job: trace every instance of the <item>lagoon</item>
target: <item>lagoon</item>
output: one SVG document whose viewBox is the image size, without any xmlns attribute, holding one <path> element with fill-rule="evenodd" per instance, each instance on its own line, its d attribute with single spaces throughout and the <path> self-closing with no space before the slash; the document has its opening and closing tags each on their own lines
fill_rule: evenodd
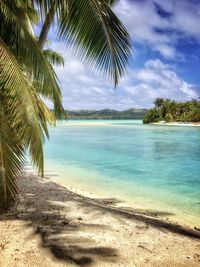
<svg viewBox="0 0 200 267">
<path fill-rule="evenodd" d="M 45 146 L 45 158 L 46 162 L 45 173 L 54 180 L 67 186 L 88 192 L 98 196 L 109 198 L 115 198 L 123 206 L 131 206 L 137 211 L 148 210 L 159 216 L 183 223 L 187 225 L 200 227 L 200 127 L 171 126 L 149 125 L 143 125 L 141 121 L 115 121 L 71 121 L 59 123 L 56 128 L 50 129 L 50 139 Z"/>
</svg>

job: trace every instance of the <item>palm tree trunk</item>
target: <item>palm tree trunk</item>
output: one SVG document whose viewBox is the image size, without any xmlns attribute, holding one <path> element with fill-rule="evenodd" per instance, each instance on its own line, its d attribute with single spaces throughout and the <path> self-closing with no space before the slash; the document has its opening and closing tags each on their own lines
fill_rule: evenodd
<svg viewBox="0 0 200 267">
<path fill-rule="evenodd" d="M 54 2 L 50 8 L 43 25 L 42 28 L 39 38 L 39 43 L 42 49 L 43 49 L 48 36 L 49 31 L 54 18 L 56 9 L 55 2 Z"/>
</svg>

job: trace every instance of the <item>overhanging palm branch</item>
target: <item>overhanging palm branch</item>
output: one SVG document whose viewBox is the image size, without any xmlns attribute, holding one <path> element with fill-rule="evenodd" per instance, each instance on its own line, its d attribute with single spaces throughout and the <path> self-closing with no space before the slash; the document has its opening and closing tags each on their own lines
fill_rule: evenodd
<svg viewBox="0 0 200 267">
<path fill-rule="evenodd" d="M 17 59 L 19 64 L 23 66 L 25 72 L 33 81 L 37 90 L 41 94 L 46 97 L 54 103 L 56 117 L 62 117 L 64 113 L 64 109 L 62 105 L 62 100 L 60 88 L 57 77 L 52 67 L 46 59 L 35 38 L 23 22 L 23 15 L 21 12 L 20 15 L 22 17 L 18 17 L 13 10 L 16 5 L 15 1 L 9 1 L 9 6 L 5 0 L 0 0 L 0 18 L 1 22 L 0 26 L 1 36 L 5 43 L 11 48 L 13 53 Z M 12 38 L 9 38 L 11 34 Z"/>
<path fill-rule="evenodd" d="M 66 41 L 69 46 L 73 47 L 78 56 L 85 62 L 86 62 L 93 68 L 104 73 L 104 74 L 113 79 L 115 86 L 117 86 L 119 79 L 123 74 L 129 60 L 131 52 L 131 48 L 129 36 L 125 28 L 104 0 L 98 1 L 100 0 L 70 0 L 68 10 L 63 12 L 59 25 L 59 37 Z"/>
<path fill-rule="evenodd" d="M 33 164 L 37 166 L 39 171 L 43 176 L 44 170 L 43 143 L 45 137 L 48 137 L 47 123 L 54 124 L 54 118 L 52 114 L 41 100 L 36 90 L 29 82 L 19 66 L 14 56 L 0 37 L 0 103 L 1 135 L 1 147 L 0 160 L 1 164 L 0 181 L 1 186 L 2 198 L 7 199 L 5 203 L 4 201 L 2 205 L 7 207 L 12 204 L 11 197 L 8 197 L 8 191 L 13 192 L 13 197 L 16 193 L 16 182 L 15 180 L 21 169 L 22 164 L 19 163 L 23 156 L 23 150 L 27 148 L 32 158 Z M 14 169 L 12 173 L 10 168 L 14 168 L 16 163 L 16 175 L 14 175 Z M 8 189 L 6 191 L 4 186 L 6 180 Z"/>
<path fill-rule="evenodd" d="M 0 0 L 0 30 L 1 34 L 0 39 L 0 123 L 3 125 L 0 130 L 0 207 L 8 208 L 15 199 L 17 192 L 17 186 L 16 179 L 21 171 L 23 166 L 24 158 L 24 150 L 28 150 L 32 158 L 33 164 L 37 166 L 40 173 L 43 174 L 44 170 L 43 144 L 45 137 L 48 137 L 48 132 L 47 123 L 53 124 L 55 121 L 53 115 L 43 102 L 41 96 L 50 99 L 54 104 L 54 108 L 56 116 L 62 116 L 64 112 L 61 101 L 61 93 L 57 77 L 51 64 L 54 63 L 63 63 L 63 59 L 50 51 L 46 52 L 42 51 L 40 42 L 34 37 L 30 22 L 34 21 L 33 15 L 36 5 L 39 9 L 42 17 L 46 16 L 44 23 L 44 32 L 46 36 L 53 20 L 57 17 L 58 27 L 58 37 L 66 42 L 67 46 L 71 47 L 82 60 L 98 71 L 102 72 L 113 79 L 116 87 L 119 79 L 125 71 L 131 51 L 130 48 L 130 39 L 124 27 L 111 10 L 109 6 L 116 1 L 102 0 L 32 0 L 27 1 L 21 0 Z"/>
<path fill-rule="evenodd" d="M 9 208 L 15 200 L 17 195 L 18 190 L 16 181 L 22 170 L 24 163 L 24 149 L 20 146 L 15 134 L 10 127 L 9 121 L 6 116 L 1 102 L 0 103 L 0 159 L 0 210 Z"/>
<path fill-rule="evenodd" d="M 59 66 L 61 66 L 59 65 L 64 66 L 64 59 L 61 54 L 50 49 L 45 49 L 47 50 L 43 50 L 43 53 L 46 59 L 53 65 Z"/>
<path fill-rule="evenodd" d="M 50 0 L 38 0 L 33 2 L 33 5 L 36 1 L 43 15 L 42 17 L 46 16 L 39 40 L 43 48 L 45 38 L 47 38 L 47 34 L 51 24 L 56 17 L 59 29 L 58 38 L 66 42 L 67 46 L 72 48 L 80 59 L 87 63 L 91 67 L 113 79 L 115 86 L 117 86 L 119 79 L 123 75 L 129 60 L 131 53 L 131 43 L 129 35 L 123 25 L 113 12 L 110 6 L 117 1 L 101 0 L 62 0 L 58 1 Z"/>
</svg>

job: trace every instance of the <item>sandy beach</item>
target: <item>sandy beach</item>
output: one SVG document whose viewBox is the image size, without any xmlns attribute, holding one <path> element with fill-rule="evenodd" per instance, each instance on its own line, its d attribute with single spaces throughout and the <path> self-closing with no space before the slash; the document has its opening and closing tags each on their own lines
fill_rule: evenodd
<svg viewBox="0 0 200 267">
<path fill-rule="evenodd" d="M 189 123 L 183 122 L 169 122 L 161 121 L 159 122 L 152 123 L 150 124 L 155 125 L 170 126 L 190 126 L 188 127 L 194 126 L 192 127 L 197 126 L 197 127 L 200 126 L 200 122 L 195 122 L 197 123 L 193 122 L 187 122 Z"/>
<path fill-rule="evenodd" d="M 60 126 L 93 126 L 97 127 L 108 126 L 110 127 L 111 125 L 117 127 L 124 127 L 124 122 L 126 123 L 126 127 L 131 127 L 135 124 L 134 123 L 131 125 L 131 120 L 110 120 L 103 120 L 99 121 L 91 120 L 81 122 L 80 120 L 75 120 L 71 121 L 63 122 L 59 123 Z M 198 127 L 200 126 L 200 122 L 169 122 L 162 121 L 158 122 L 154 122 L 150 123 L 149 124 L 150 125 L 170 126 L 175 126 L 194 127 Z M 137 121 L 141 123 L 141 125 L 143 124 L 142 121 Z M 130 125 L 127 125 L 127 122 L 130 123 Z M 144 125 L 148 125 L 148 124 L 146 124 Z"/>
<path fill-rule="evenodd" d="M 11 266 L 35 266 L 39 267 L 52 266 L 200 266 L 200 231 L 190 228 L 186 228 L 180 225 L 162 219 L 149 213 L 120 207 L 117 207 L 117 199 L 103 199 L 91 198 L 77 194 L 60 185 L 53 182 L 49 179 L 37 177 L 30 173 L 26 173 L 19 181 L 19 186 L 20 192 L 19 201 L 15 208 L 7 214 L 0 216 L 0 266 L 4 267 Z"/>
</svg>

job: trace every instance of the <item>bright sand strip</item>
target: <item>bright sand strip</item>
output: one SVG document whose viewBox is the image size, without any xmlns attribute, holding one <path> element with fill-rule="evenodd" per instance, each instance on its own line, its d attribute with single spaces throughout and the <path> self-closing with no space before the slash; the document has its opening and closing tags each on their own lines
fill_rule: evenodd
<svg viewBox="0 0 200 267">
<path fill-rule="evenodd" d="M 159 121 L 161 122 L 151 123 L 153 125 L 169 126 L 190 126 L 188 127 L 193 126 L 198 127 L 200 126 L 200 122 L 193 123 L 191 122 L 186 123 L 184 122 L 171 122 Z"/>
<path fill-rule="evenodd" d="M 122 124 L 126 124 L 126 127 L 130 126 L 130 127 L 138 125 L 143 125 L 143 123 L 142 120 L 100 120 L 102 121 L 96 120 L 82 120 L 84 121 L 78 120 L 68 120 L 70 121 L 62 122 L 58 122 L 59 125 L 68 126 L 109 126 L 113 125 L 114 126 L 123 127 L 124 125 Z M 169 122 L 162 121 L 158 122 L 150 123 L 150 125 L 172 126 L 186 126 L 190 127 L 193 126 L 198 127 L 200 126 L 200 122 Z M 144 125 L 148 125 L 149 124 L 144 124 Z"/>
<path fill-rule="evenodd" d="M 28 172 L 20 181 L 19 185 L 20 191 L 20 201 L 16 209 L 6 215 L 0 215 L 0 266 L 4 267 L 11 266 L 51 267 L 58 266 L 131 266 L 200 266 L 200 232 L 196 230 L 187 228 L 151 215 L 146 212 L 136 212 L 133 210 L 123 210 L 123 208 L 116 207 L 117 201 L 114 199 L 101 199 L 91 198 L 74 193 L 66 188 L 47 179 L 43 179 L 35 176 Z"/>
</svg>

